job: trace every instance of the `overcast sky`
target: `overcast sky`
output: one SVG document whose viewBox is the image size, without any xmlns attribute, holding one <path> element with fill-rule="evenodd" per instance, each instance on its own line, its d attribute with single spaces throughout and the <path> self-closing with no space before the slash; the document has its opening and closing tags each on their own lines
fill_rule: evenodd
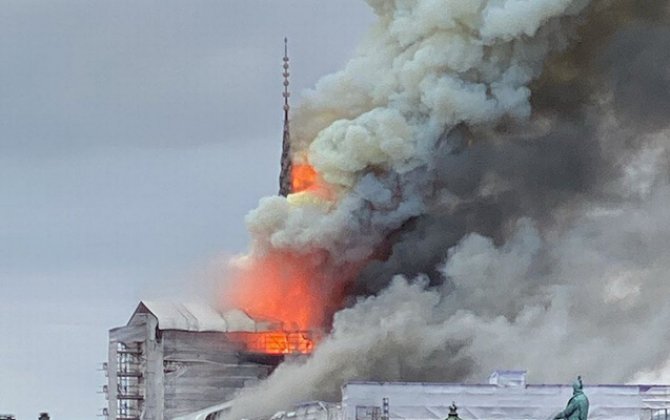
<svg viewBox="0 0 670 420">
<path fill-rule="evenodd" d="M 295 103 L 300 91 L 344 64 L 374 17 L 362 0 L 323 0 L 115 1 L 4 0 L 0 9 L 0 298 L 0 413 L 17 413 L 19 420 L 37 418 L 38 411 L 49 411 L 55 420 L 90 420 L 106 405 L 100 390 L 106 378 L 96 370 L 106 357 L 107 329 L 124 324 L 139 300 L 186 296 L 195 273 L 219 255 L 243 251 L 248 241 L 242 218 L 262 196 L 276 193 L 281 137 L 281 61 L 284 34 L 289 37 Z"/>
</svg>

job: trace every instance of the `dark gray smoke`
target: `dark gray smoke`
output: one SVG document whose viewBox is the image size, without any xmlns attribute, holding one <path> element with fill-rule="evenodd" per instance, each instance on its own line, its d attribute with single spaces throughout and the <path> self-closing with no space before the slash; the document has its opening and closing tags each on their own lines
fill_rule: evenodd
<svg viewBox="0 0 670 420">
<path fill-rule="evenodd" d="M 396 273 L 411 277 L 423 274 L 430 276 L 432 286 L 445 280 L 435 266 L 445 258 L 445 250 L 455 245 L 467 234 L 476 233 L 493 238 L 496 244 L 504 243 L 511 232 L 509 226 L 521 217 L 531 217 L 538 227 L 549 229 L 573 214 L 581 214 L 585 207 L 627 201 L 630 190 L 618 190 L 615 185 L 623 176 L 628 164 L 658 140 L 652 134 L 670 126 L 670 31 L 666 22 L 648 23 L 635 19 L 607 36 L 598 38 L 599 47 L 582 45 L 589 41 L 584 40 L 561 57 L 581 56 L 582 61 L 574 64 L 572 80 L 554 79 L 551 71 L 533 85 L 532 101 L 536 117 L 531 122 L 522 124 L 506 124 L 493 128 L 469 128 L 466 141 L 462 130 L 455 130 L 447 140 L 459 145 L 450 151 L 438 149 L 435 160 L 435 182 L 438 187 L 432 209 L 409 223 L 389 239 L 391 252 L 385 259 L 372 261 L 358 277 L 355 291 L 360 294 L 376 293 L 385 288 Z M 651 2 L 640 8 L 652 7 L 659 11 L 661 2 Z M 603 125 L 610 125 L 606 134 L 602 133 Z M 591 51 L 591 55 L 582 54 L 583 49 Z M 454 204 L 445 207 L 444 201 Z M 471 146 L 462 144 L 472 140 Z"/>
<path fill-rule="evenodd" d="M 305 399 L 337 399 L 340 385 L 346 380 L 479 380 L 494 368 L 528 369 L 532 380 L 563 382 L 579 373 L 592 382 L 615 382 L 669 378 L 670 306 L 666 303 L 670 285 L 670 188 L 668 182 L 670 147 L 670 16 L 667 1 L 579 0 L 474 0 L 470 2 L 368 0 L 381 19 L 358 56 L 341 73 L 325 78 L 307 98 L 296 120 L 299 131 L 296 147 L 342 195 L 342 206 L 314 215 L 282 206 L 285 224 L 267 216 L 272 205 L 261 206 L 249 223 L 259 234 L 256 246 L 296 249 L 314 247 L 336 254 L 343 248 L 356 250 L 344 259 L 369 261 L 350 287 L 347 308 L 334 315 L 331 335 L 305 364 L 281 366 L 267 381 L 237 398 L 231 418 L 267 413 Z M 266 219 L 275 222 L 266 230 Z"/>
</svg>

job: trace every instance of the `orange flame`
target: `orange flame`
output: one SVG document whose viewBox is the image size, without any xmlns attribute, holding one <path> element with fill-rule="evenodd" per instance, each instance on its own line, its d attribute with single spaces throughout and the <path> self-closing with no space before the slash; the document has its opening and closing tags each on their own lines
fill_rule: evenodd
<svg viewBox="0 0 670 420">
<path fill-rule="evenodd" d="M 291 194 L 307 193 L 314 197 L 318 197 L 319 199 L 331 202 L 336 199 L 336 195 L 332 187 L 325 182 L 315 168 L 309 164 L 294 164 L 291 169 Z"/>
<path fill-rule="evenodd" d="M 351 267 L 334 270 L 328 263 L 327 251 L 323 250 L 301 253 L 284 250 L 271 249 L 265 255 L 251 255 L 244 266 L 235 267 L 236 271 L 222 298 L 225 307 L 242 309 L 257 320 L 273 321 L 282 324 L 271 331 L 237 334 L 239 340 L 249 351 L 270 354 L 309 354 L 318 342 L 312 332 L 324 327 L 336 310 L 342 307 L 344 288 L 352 273 Z M 296 203 L 311 202 L 304 198 L 315 198 L 321 202 L 328 202 L 335 199 L 334 193 L 310 164 L 294 164 L 291 170 L 291 193 Z"/>
<path fill-rule="evenodd" d="M 260 353 L 274 355 L 297 354 L 310 354 L 317 343 L 317 339 L 311 332 L 296 332 L 270 331 L 268 332 L 245 332 L 229 333 L 230 338 L 244 344 L 247 351 L 254 353 Z"/>
<path fill-rule="evenodd" d="M 362 263 L 349 263 L 345 265 L 331 266 L 325 250 L 304 254 L 274 249 L 262 256 L 254 256 L 236 271 L 229 286 L 223 291 L 222 298 L 225 307 L 243 309 L 253 318 L 259 321 L 271 321 L 265 326 L 273 331 L 259 331 L 251 333 L 237 333 L 237 340 L 244 344 L 248 351 L 269 354 L 309 354 L 319 342 L 321 336 L 317 334 L 325 329 L 336 311 L 342 308 L 344 301 L 344 292 L 353 277 L 362 268 Z"/>
<path fill-rule="evenodd" d="M 317 188 L 318 175 L 315 169 L 310 164 L 294 164 L 291 169 L 291 192 L 296 193 L 312 189 Z"/>
<path fill-rule="evenodd" d="M 235 274 L 232 285 L 225 292 L 223 299 L 226 306 L 244 309 L 251 316 L 258 319 L 264 319 L 281 322 L 286 330 L 295 331 L 308 330 L 321 325 L 324 320 L 322 315 L 324 295 L 317 289 L 318 281 L 317 258 L 313 255 L 298 255 L 288 252 L 275 252 L 255 258 L 246 266 L 240 268 Z"/>
</svg>

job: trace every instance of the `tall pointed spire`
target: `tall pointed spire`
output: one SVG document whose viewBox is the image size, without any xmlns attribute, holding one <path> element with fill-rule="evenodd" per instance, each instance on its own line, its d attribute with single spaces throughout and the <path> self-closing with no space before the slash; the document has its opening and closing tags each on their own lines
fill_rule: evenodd
<svg viewBox="0 0 670 420">
<path fill-rule="evenodd" d="M 288 129 L 288 113 L 290 108 L 289 103 L 290 92 L 289 91 L 289 75 L 290 77 L 289 68 L 288 45 L 288 41 L 286 37 L 284 39 L 284 50 L 283 65 L 284 73 L 283 71 L 284 83 L 283 81 L 284 89 L 283 95 L 284 99 L 284 126 L 285 130 Z"/>
<path fill-rule="evenodd" d="M 284 112 L 284 119 L 281 164 L 281 169 L 279 181 L 279 194 L 286 197 L 291 191 L 291 172 L 292 166 L 290 144 L 289 115 L 290 108 L 289 103 L 290 92 L 289 89 L 289 74 L 288 40 L 285 36 L 284 41 L 283 74 L 284 80 L 283 82 L 284 90 L 283 92 L 284 104 L 283 108 Z"/>
</svg>

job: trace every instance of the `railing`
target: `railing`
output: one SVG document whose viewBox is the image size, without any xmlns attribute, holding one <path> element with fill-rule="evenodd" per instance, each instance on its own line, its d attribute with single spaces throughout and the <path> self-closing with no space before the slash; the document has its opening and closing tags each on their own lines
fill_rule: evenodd
<svg viewBox="0 0 670 420">
<path fill-rule="evenodd" d="M 648 412 L 648 416 L 647 416 L 643 414 L 642 419 L 659 420 L 670 420 L 670 409 L 666 408 L 664 409 L 654 409 L 644 410 Z"/>
</svg>

